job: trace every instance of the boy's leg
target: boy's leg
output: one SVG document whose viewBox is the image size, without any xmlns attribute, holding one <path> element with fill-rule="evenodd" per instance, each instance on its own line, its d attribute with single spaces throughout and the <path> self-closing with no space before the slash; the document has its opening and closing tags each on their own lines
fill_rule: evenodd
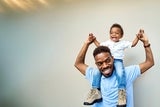
<svg viewBox="0 0 160 107">
<path fill-rule="evenodd" d="M 117 107 L 126 107 L 126 89 L 125 91 L 126 87 L 126 82 L 125 73 L 124 69 L 123 60 L 119 59 L 116 59 L 114 62 L 116 72 L 118 80 L 118 86 L 119 84 L 118 89 L 119 87 L 118 94 L 118 103 Z"/>
<path fill-rule="evenodd" d="M 94 72 L 94 76 L 92 82 L 91 80 L 92 88 L 88 94 L 86 100 L 84 101 L 84 105 L 91 105 L 95 103 L 96 102 L 98 102 L 102 100 L 101 92 L 100 91 L 100 86 L 101 74 L 98 70 L 97 72 Z"/>
</svg>

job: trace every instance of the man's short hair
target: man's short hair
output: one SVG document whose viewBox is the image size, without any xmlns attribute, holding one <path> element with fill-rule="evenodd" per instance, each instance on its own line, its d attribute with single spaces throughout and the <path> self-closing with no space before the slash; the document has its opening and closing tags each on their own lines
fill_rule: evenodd
<svg viewBox="0 0 160 107">
<path fill-rule="evenodd" d="M 111 55 L 110 49 L 106 46 L 100 46 L 94 49 L 96 50 L 93 51 L 93 55 L 94 57 L 98 54 L 103 53 L 101 52 L 106 52 L 110 54 Z"/>
</svg>

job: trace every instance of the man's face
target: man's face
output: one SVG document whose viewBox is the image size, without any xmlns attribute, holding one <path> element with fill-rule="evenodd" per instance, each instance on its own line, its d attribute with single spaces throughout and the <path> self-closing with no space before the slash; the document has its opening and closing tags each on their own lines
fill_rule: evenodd
<svg viewBox="0 0 160 107">
<path fill-rule="evenodd" d="M 104 53 L 97 54 L 95 57 L 95 63 L 102 74 L 106 77 L 110 77 L 112 75 L 113 71 L 113 64 L 114 60 L 112 56 L 108 53 L 106 52 L 102 52 Z"/>
</svg>

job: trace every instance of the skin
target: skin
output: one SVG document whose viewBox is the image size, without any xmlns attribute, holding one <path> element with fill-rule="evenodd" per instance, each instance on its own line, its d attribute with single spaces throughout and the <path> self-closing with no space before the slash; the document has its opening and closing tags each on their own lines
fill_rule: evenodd
<svg viewBox="0 0 160 107">
<path fill-rule="evenodd" d="M 141 74 L 148 70 L 150 68 L 154 65 L 154 60 L 152 52 L 151 47 L 146 47 L 145 50 L 146 57 L 145 61 L 139 64 L 141 70 Z M 149 41 L 145 33 L 144 34 L 144 30 L 141 29 L 137 35 L 137 36 L 139 39 L 140 40 L 143 42 L 143 46 L 147 46 L 149 43 Z"/>
<path fill-rule="evenodd" d="M 110 39 L 114 42 L 120 42 L 118 41 L 122 38 L 121 31 L 118 27 L 113 27 L 110 32 Z"/>
<path fill-rule="evenodd" d="M 101 53 L 95 56 L 95 64 L 96 64 L 98 68 L 105 77 L 108 77 L 112 75 L 113 68 L 113 64 L 114 60 L 113 57 L 108 53 L 105 52 Z"/>
<path fill-rule="evenodd" d="M 113 63 L 114 59 L 113 58 L 109 53 L 105 52 L 99 54 L 94 57 L 95 61 L 95 63 L 97 66 L 97 67 L 100 71 L 105 77 L 109 77 L 113 72 Z M 85 62 L 86 53 L 90 45 L 90 43 L 91 45 L 96 38 L 94 37 L 96 36 L 90 35 L 89 35 L 87 39 L 83 45 L 78 55 L 77 56 L 74 66 L 84 75 L 85 75 L 86 70 L 88 66 Z M 145 52 L 145 56 L 146 56 L 145 60 L 140 63 L 139 65 L 141 73 L 141 74 L 145 72 L 154 65 L 154 60 L 151 48 L 149 47 L 151 46 L 144 48 Z M 147 37 L 144 32 L 144 30 L 140 30 L 137 35 L 137 37 L 143 44 L 143 46 L 148 46 L 149 42 L 148 38 Z"/>
</svg>

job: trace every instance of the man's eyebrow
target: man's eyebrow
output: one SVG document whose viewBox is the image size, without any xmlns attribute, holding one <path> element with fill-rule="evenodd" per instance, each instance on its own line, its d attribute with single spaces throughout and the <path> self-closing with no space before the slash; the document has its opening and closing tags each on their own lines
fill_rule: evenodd
<svg viewBox="0 0 160 107">
<path fill-rule="evenodd" d="M 102 61 L 98 61 L 95 63 L 100 63 L 105 61 L 111 58 L 109 57 L 106 58 Z"/>
</svg>

